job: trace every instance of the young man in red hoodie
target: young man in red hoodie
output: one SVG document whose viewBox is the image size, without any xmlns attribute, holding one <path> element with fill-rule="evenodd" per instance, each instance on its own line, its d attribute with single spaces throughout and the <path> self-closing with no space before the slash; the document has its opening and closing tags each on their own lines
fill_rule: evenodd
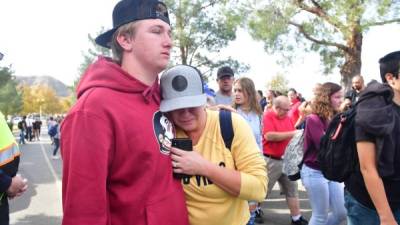
<svg viewBox="0 0 400 225">
<path fill-rule="evenodd" d="M 104 225 L 143 225 L 147 224 L 188 225 L 187 211 L 183 191 L 179 181 L 173 179 L 170 155 L 164 144 L 171 136 L 171 129 L 164 129 L 168 124 L 159 112 L 160 97 L 158 75 L 168 64 L 172 45 L 171 34 L 167 9 L 163 3 L 155 0 L 122 0 L 113 9 L 113 22 L 114 28 L 96 37 L 96 43 L 113 51 L 114 59 L 101 57 L 89 67 L 80 82 L 77 91 L 78 100 L 64 121 L 61 130 L 61 148 L 63 160 L 63 225 L 85 225 L 89 224 Z"/>
</svg>

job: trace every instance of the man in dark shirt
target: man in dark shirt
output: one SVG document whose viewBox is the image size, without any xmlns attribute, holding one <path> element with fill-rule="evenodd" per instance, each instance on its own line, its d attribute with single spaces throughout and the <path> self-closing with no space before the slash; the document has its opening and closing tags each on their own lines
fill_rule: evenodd
<svg viewBox="0 0 400 225">
<path fill-rule="evenodd" d="M 257 90 L 257 100 L 258 100 L 260 105 L 262 109 L 262 111 L 264 111 L 266 104 L 267 106 L 267 101 L 265 96 L 263 96 L 263 92 L 261 90 Z"/>
<path fill-rule="evenodd" d="M 400 138 L 400 80 L 399 76 L 400 68 L 400 51 L 389 53 L 379 60 L 381 77 L 383 82 L 389 86 L 382 85 L 378 83 L 368 85 L 360 96 L 360 99 L 371 93 L 382 93 L 382 89 L 388 89 L 389 93 L 393 92 L 393 96 L 386 97 L 382 96 L 374 97 L 370 97 L 364 100 L 357 106 L 356 127 L 356 134 L 357 150 L 360 167 L 346 182 L 345 205 L 348 212 L 348 225 L 400 225 Z"/>
<path fill-rule="evenodd" d="M 352 82 L 352 89 L 347 92 L 345 96 L 345 100 L 343 103 L 345 108 L 343 109 L 347 109 L 351 107 L 358 99 L 359 95 L 361 92 L 365 87 L 364 80 L 362 76 L 361 75 L 357 75 L 353 77 Z"/>
</svg>

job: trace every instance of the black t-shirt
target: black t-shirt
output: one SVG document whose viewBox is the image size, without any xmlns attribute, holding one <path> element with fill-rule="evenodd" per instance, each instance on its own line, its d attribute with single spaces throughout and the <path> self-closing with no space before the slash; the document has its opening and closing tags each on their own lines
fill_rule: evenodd
<svg viewBox="0 0 400 225">
<path fill-rule="evenodd" d="M 396 209 L 400 208 L 400 137 L 400 106 L 393 104 L 394 109 L 395 113 L 395 125 L 392 133 L 383 139 L 385 142 L 390 140 L 394 142 L 395 149 L 394 169 L 395 171 L 393 175 L 389 178 L 382 177 L 382 179 L 389 204 L 392 209 Z M 375 208 L 366 188 L 361 172 L 358 170 L 345 182 L 346 190 L 350 192 L 355 199 L 362 204 L 370 208 L 375 209 Z M 375 137 L 363 129 L 359 126 L 356 126 L 355 132 L 357 141 L 364 141 L 375 142 Z M 384 146 L 383 151 L 384 155 L 385 148 Z"/>
<path fill-rule="evenodd" d="M 353 90 L 349 90 L 345 95 L 345 99 L 346 98 L 351 100 L 351 104 L 354 105 L 358 99 L 360 92 L 355 91 L 357 90 L 351 89 Z"/>
<path fill-rule="evenodd" d="M 41 128 L 42 122 L 40 121 L 35 121 L 33 124 L 33 129 L 40 129 Z"/>
</svg>

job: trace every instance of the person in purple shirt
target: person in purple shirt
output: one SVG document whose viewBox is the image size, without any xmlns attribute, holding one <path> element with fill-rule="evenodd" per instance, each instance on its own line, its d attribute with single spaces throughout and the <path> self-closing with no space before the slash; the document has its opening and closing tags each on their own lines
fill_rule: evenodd
<svg viewBox="0 0 400 225">
<path fill-rule="evenodd" d="M 320 141 L 330 121 L 339 110 L 343 99 L 343 92 L 341 86 L 334 83 L 328 82 L 323 84 L 320 91 L 316 93 L 314 100 L 311 104 L 312 112 L 306 119 L 306 123 L 304 141 L 304 163 L 301 170 L 301 180 L 308 194 L 312 211 L 312 215 L 308 225 L 340 225 L 346 218 L 346 210 L 344 206 L 344 184 L 325 179 L 320 169 L 317 157 L 319 151 Z"/>
</svg>

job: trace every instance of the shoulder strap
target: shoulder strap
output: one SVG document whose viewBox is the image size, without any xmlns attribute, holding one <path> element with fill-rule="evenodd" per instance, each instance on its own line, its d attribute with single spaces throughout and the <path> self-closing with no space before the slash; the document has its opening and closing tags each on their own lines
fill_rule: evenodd
<svg viewBox="0 0 400 225">
<path fill-rule="evenodd" d="M 225 147 L 231 150 L 232 141 L 234 136 L 234 132 L 233 130 L 231 113 L 229 110 L 225 110 L 221 109 L 219 112 L 219 119 L 221 134 L 223 138 L 225 145 Z"/>
</svg>

